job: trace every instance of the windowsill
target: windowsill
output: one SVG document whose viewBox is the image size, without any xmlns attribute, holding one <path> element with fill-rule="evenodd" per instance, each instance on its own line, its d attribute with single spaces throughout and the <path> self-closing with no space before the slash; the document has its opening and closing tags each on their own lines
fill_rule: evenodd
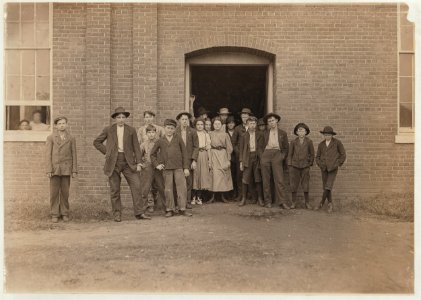
<svg viewBox="0 0 421 300">
<path fill-rule="evenodd" d="M 27 131 L 11 130 L 9 131 L 4 131 L 4 141 L 25 142 L 45 142 L 47 137 L 51 134 L 51 131 Z"/>
<path fill-rule="evenodd" d="M 396 135 L 395 138 L 395 143 L 402 144 L 411 144 L 415 143 L 415 133 L 413 132 L 401 132 Z"/>
</svg>

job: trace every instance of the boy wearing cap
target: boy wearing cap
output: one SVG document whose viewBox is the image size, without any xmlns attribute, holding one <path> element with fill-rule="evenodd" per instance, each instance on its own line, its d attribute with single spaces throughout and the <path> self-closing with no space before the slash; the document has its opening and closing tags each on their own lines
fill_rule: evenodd
<svg viewBox="0 0 421 300">
<path fill-rule="evenodd" d="M 46 153 L 47 175 L 50 179 L 50 205 L 52 222 L 57 223 L 61 215 L 64 222 L 69 221 L 69 204 L 68 200 L 69 196 L 70 180 L 70 176 L 75 177 L 77 176 L 77 165 L 76 142 L 75 138 L 67 131 L 67 117 L 59 117 L 54 120 L 55 131 L 47 137 L 46 144 Z"/>
<path fill-rule="evenodd" d="M 239 206 L 243 206 L 246 204 L 247 190 L 250 183 L 254 180 L 258 196 L 258 202 L 260 206 L 263 206 L 261 178 L 260 163 L 260 158 L 263 151 L 264 137 L 260 131 L 256 131 L 257 122 L 257 118 L 251 115 L 246 122 L 248 129 L 244 135 L 240 142 L 239 153 L 240 170 L 243 172 L 242 183 L 243 183 L 242 190 L 242 199 Z"/>
<path fill-rule="evenodd" d="M 265 207 L 272 208 L 271 182 L 271 175 L 273 173 L 275 201 L 280 203 L 280 208 L 289 209 L 286 203 L 286 189 L 283 172 L 283 164 L 288 155 L 289 146 L 286 132 L 278 128 L 278 124 L 281 118 L 278 114 L 270 113 L 264 117 L 264 121 L 268 124 L 268 128 L 264 134 L 264 149 L 261 160 L 261 168 L 263 183 L 263 190 Z"/>
<path fill-rule="evenodd" d="M 159 138 L 163 136 L 164 134 L 164 128 L 154 123 L 155 117 L 155 113 L 151 111 L 144 111 L 143 115 L 144 117 L 144 122 L 145 124 L 139 128 L 138 133 L 138 137 L 140 144 L 148 140 L 146 129 L 147 126 L 151 125 L 155 127 L 156 131 L 156 137 Z"/>
<path fill-rule="evenodd" d="M 333 186 L 339 167 L 342 166 L 346 159 L 346 152 L 344 147 L 341 141 L 333 137 L 336 133 L 331 126 L 327 126 L 319 133 L 323 133 L 324 139 L 318 146 L 316 157 L 316 164 L 320 167 L 322 175 L 323 189 L 323 194 L 322 199 L 319 205 L 315 207 L 315 210 L 321 209 L 324 205 L 326 198 L 328 201 L 328 213 L 332 212 L 333 208 L 332 197 L 332 192 Z"/>
<path fill-rule="evenodd" d="M 310 133 L 309 127 L 304 123 L 298 123 L 294 129 L 294 134 L 298 136 L 290 143 L 287 162 L 289 167 L 290 181 L 290 186 L 292 194 L 292 203 L 291 208 L 294 209 L 296 205 L 296 200 L 297 192 L 300 182 L 304 193 L 305 205 L 306 209 L 311 209 L 309 202 L 309 191 L 310 171 L 310 167 L 313 165 L 315 152 L 312 140 L 306 136 Z"/>
<path fill-rule="evenodd" d="M 175 182 L 177 194 L 177 202 L 180 210 L 179 211 L 181 215 L 190 216 L 192 215 L 186 211 L 187 191 L 185 176 L 186 177 L 190 176 L 189 167 L 189 161 L 185 145 L 180 135 L 175 135 L 175 132 L 177 124 L 175 120 L 170 119 L 166 119 L 164 125 L 165 135 L 157 141 L 151 151 L 151 160 L 153 167 L 163 172 L 165 190 L 166 208 L 166 217 L 172 217 L 175 211 L 174 192 L 173 187 Z"/>
<path fill-rule="evenodd" d="M 258 118 L 258 124 L 257 122 L 258 130 L 264 132 L 266 129 L 266 125 L 263 119 L 264 118 L 260 118 L 259 120 Z"/>
<path fill-rule="evenodd" d="M 117 107 L 110 118 L 116 119 L 116 123 L 103 129 L 102 133 L 94 140 L 93 144 L 96 149 L 105 155 L 104 173 L 109 179 L 111 199 L 114 221 L 121 222 L 121 199 L 120 195 L 121 173 L 124 175 L 130 188 L 132 196 L 134 212 L 136 219 L 151 219 L 145 215 L 144 205 L 141 200 L 141 188 L 139 172 L 141 168 L 142 157 L 136 131 L 133 127 L 125 124 L 130 113 L 125 111 L 124 107 Z M 106 140 L 106 145 L 103 144 Z"/>
</svg>

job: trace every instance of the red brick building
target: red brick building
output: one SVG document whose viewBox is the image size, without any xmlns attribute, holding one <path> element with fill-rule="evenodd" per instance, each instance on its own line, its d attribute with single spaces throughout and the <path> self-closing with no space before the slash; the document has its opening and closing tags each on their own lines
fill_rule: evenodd
<svg viewBox="0 0 421 300">
<path fill-rule="evenodd" d="M 305 121 L 312 130 L 310 136 L 317 146 L 322 137 L 318 132 L 326 125 L 332 125 L 347 149 L 347 161 L 338 176 L 334 192 L 337 199 L 371 196 L 384 192 L 411 192 L 413 188 L 414 166 L 413 124 L 414 74 L 414 27 L 406 19 L 407 8 L 395 4 L 333 5 L 241 4 L 118 4 L 78 3 L 30 4 L 10 4 L 5 7 L 5 102 L 4 183 L 6 199 L 16 197 L 48 197 L 49 183 L 43 167 L 45 138 L 49 132 L 25 132 L 14 130 L 22 118 L 30 118 L 34 109 L 40 109 L 44 123 L 50 123 L 55 116 L 64 115 L 69 118 L 70 131 L 77 138 L 79 177 L 72 181 L 72 200 L 109 198 L 107 180 L 102 171 L 104 158 L 91 144 L 104 126 L 111 124 L 110 113 L 119 105 L 131 111 L 130 124 L 138 128 L 142 123 L 144 110 L 156 111 L 158 123 L 190 107 L 189 98 L 194 94 L 199 104 L 214 110 L 223 104 L 235 112 L 247 104 L 260 116 L 271 110 L 283 116 L 279 126 L 293 138 L 292 129 L 298 122 Z M 311 194 L 319 196 L 321 189 L 321 179 L 317 167 L 312 167 Z"/>
</svg>

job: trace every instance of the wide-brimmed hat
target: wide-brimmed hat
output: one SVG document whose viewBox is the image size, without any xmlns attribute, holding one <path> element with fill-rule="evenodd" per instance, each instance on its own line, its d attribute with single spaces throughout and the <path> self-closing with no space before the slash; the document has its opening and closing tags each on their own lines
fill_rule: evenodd
<svg viewBox="0 0 421 300">
<path fill-rule="evenodd" d="M 320 132 L 320 133 L 325 134 L 337 135 L 336 134 L 336 132 L 334 132 L 332 127 L 331 126 L 327 126 L 321 131 Z"/>
<path fill-rule="evenodd" d="M 126 111 L 125 110 L 123 107 L 118 107 L 114 110 L 116 111 L 111 115 L 111 118 L 114 118 L 120 114 L 122 114 L 126 116 L 127 117 L 131 116 L 130 115 L 130 113 Z"/>
<path fill-rule="evenodd" d="M 299 123 L 295 126 L 294 130 L 294 134 L 297 135 L 298 135 L 297 132 L 299 128 L 304 128 L 306 130 L 306 134 L 307 136 L 310 132 L 310 130 L 308 126 L 304 123 Z"/>
<path fill-rule="evenodd" d="M 198 112 L 197 110 L 197 115 L 200 116 L 204 114 L 209 114 L 210 111 L 209 111 L 203 107 L 199 107 Z"/>
<path fill-rule="evenodd" d="M 275 117 L 278 121 L 278 123 L 281 119 L 281 116 L 275 113 L 268 113 L 265 117 L 264 115 L 263 121 L 264 119 L 265 124 L 267 124 L 267 120 L 272 117 Z"/>
<path fill-rule="evenodd" d="M 244 114 L 253 115 L 252 111 L 248 108 L 243 108 L 240 112 L 239 114 Z"/>
<path fill-rule="evenodd" d="M 189 112 L 182 112 L 178 114 L 176 118 L 176 120 L 178 120 L 184 115 L 188 116 L 189 120 L 190 118 L 191 120 L 192 116 Z"/>
<path fill-rule="evenodd" d="M 177 122 L 175 120 L 171 119 L 166 119 L 164 122 L 164 126 L 172 126 L 177 127 Z"/>
<path fill-rule="evenodd" d="M 258 119 L 257 126 L 266 125 L 264 120 L 265 119 L 262 118 Z"/>
<path fill-rule="evenodd" d="M 224 114 L 228 115 L 231 114 L 231 113 L 228 108 L 220 108 L 218 114 L 219 115 Z"/>
</svg>

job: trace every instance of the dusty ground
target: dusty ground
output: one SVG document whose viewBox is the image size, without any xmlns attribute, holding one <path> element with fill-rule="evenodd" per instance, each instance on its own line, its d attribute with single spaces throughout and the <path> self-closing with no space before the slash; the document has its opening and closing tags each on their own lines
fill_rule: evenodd
<svg viewBox="0 0 421 300">
<path fill-rule="evenodd" d="M 396 221 L 389 219 L 340 213 L 330 214 L 305 210 L 285 211 L 274 209 L 269 210 L 252 205 L 240 208 L 233 204 L 218 203 L 194 208 L 192 218 L 178 216 L 167 219 L 157 213 L 152 221 L 137 221 L 130 214 L 130 208 L 125 211 L 123 222 L 60 223 L 45 230 L 13 232 L 5 232 L 6 292 L 205 292 L 284 293 L 288 292 L 383 293 L 413 293 L 413 270 L 413 223 Z"/>
</svg>

